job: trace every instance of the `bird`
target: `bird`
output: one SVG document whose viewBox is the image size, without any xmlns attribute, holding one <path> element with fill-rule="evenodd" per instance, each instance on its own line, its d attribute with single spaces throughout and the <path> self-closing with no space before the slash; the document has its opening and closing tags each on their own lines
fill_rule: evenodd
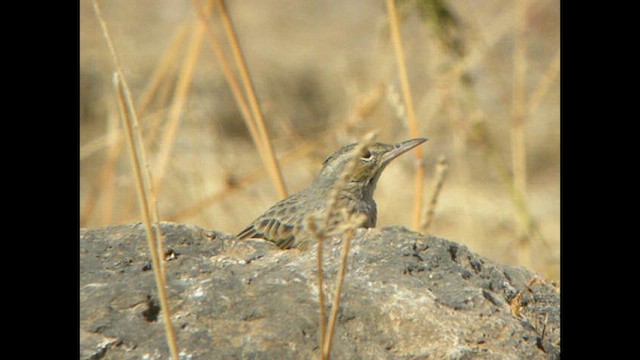
<svg viewBox="0 0 640 360">
<path fill-rule="evenodd" d="M 309 187 L 278 202 L 257 218 L 236 236 L 240 240 L 253 238 L 268 240 L 281 249 L 306 248 L 313 237 L 308 220 L 310 216 L 320 217 L 328 215 L 328 202 L 336 188 L 342 186 L 337 193 L 335 207 L 347 215 L 358 214 L 361 220 L 360 227 L 369 228 L 375 227 L 377 219 L 377 207 L 373 197 L 376 186 L 382 172 L 390 162 L 411 149 L 425 142 L 427 138 L 416 138 L 394 144 L 374 143 L 362 146 L 356 143 L 345 146 L 336 151 L 326 158 L 318 175 Z M 343 215 L 334 219 L 326 230 L 331 236 L 331 231 L 339 228 L 346 219 Z M 348 168 L 348 173 L 344 170 Z"/>
</svg>

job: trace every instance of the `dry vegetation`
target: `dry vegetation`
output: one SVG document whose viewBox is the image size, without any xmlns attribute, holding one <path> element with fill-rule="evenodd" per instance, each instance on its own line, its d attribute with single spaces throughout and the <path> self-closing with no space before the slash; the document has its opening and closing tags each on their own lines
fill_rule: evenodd
<svg viewBox="0 0 640 360">
<path fill-rule="evenodd" d="M 471 250 L 502 262 L 527 266 L 556 281 L 559 277 L 560 198 L 559 189 L 559 3 L 553 0 L 476 2 L 469 0 L 447 2 L 398 0 L 400 28 L 419 134 L 431 140 L 421 146 L 426 166 L 422 213 L 430 214 L 428 232 L 469 245 Z M 192 1 L 101 0 L 101 6 L 135 104 L 158 198 L 159 219 L 189 223 L 234 234 L 279 199 L 280 193 L 254 144 L 212 46 L 210 30 L 220 39 L 227 37 L 219 12 L 214 12 L 212 29 L 201 27 Z M 263 114 L 267 131 L 289 194 L 308 186 L 325 156 L 343 145 L 358 140 L 370 130 L 378 130 L 378 140 L 389 143 L 411 138 L 384 1 L 264 1 L 229 2 L 228 6 Z M 81 226 L 86 227 L 140 221 L 134 177 L 129 162 L 112 81 L 114 67 L 90 1 L 80 1 L 81 174 L 80 185 Z M 412 225 L 415 156 L 404 156 L 385 169 L 376 192 L 379 225 Z M 438 181 L 436 167 L 442 155 L 448 164 L 444 180 Z M 431 196 L 439 181 L 440 191 L 435 212 L 428 212 Z M 222 48 L 228 59 L 233 59 L 231 48 L 222 40 Z"/>
</svg>

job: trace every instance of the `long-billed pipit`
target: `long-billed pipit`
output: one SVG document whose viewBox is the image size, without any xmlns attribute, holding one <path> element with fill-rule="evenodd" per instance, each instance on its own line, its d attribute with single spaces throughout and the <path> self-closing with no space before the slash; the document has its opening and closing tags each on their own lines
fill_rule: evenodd
<svg viewBox="0 0 640 360">
<path fill-rule="evenodd" d="M 392 145 L 380 143 L 375 143 L 360 149 L 356 154 L 357 143 L 345 146 L 332 154 L 324 161 L 322 169 L 311 186 L 278 202 L 261 215 L 236 236 L 240 239 L 261 238 L 272 242 L 282 249 L 296 247 L 310 239 L 311 235 L 307 221 L 310 216 L 326 216 L 328 200 L 342 175 L 347 175 L 346 182 L 338 194 L 339 209 L 349 214 L 362 214 L 364 219 L 360 226 L 367 228 L 375 227 L 377 218 L 377 210 L 373 195 L 378 180 L 385 167 L 395 158 L 427 140 L 423 138 L 417 138 Z M 330 227 L 334 229 L 340 226 L 340 220 L 331 222 Z M 342 174 L 348 164 L 353 164 L 348 174 Z M 358 155 L 357 161 L 351 162 Z M 331 229 L 326 229 L 329 234 Z"/>
</svg>

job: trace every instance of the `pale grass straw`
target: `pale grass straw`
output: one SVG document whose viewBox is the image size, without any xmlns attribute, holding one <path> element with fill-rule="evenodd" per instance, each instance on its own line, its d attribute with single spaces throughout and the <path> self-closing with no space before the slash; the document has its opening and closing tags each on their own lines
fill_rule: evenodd
<svg viewBox="0 0 640 360">
<path fill-rule="evenodd" d="M 137 150 L 136 154 L 138 154 L 140 161 L 138 165 L 144 168 L 145 171 L 141 173 L 143 175 L 142 179 L 144 187 L 149 194 L 149 198 L 153 198 L 155 194 L 152 187 L 152 178 L 143 144 L 144 144 L 141 134 L 138 118 L 130 90 L 127 83 L 109 33 L 106 23 L 103 18 L 101 10 L 96 0 L 93 0 L 94 10 L 110 53 L 116 72 L 118 80 L 123 91 L 125 108 L 127 114 L 131 120 L 133 128 L 132 136 L 135 140 L 134 144 Z M 156 207 L 152 206 L 150 211 L 152 219 L 155 224 L 159 224 L 159 218 Z M 162 256 L 162 239 L 161 232 L 158 231 L 160 243 L 157 248 L 157 252 Z M 149 205 L 147 201 L 143 204 Z M 118 97 L 118 101 L 123 100 Z M 155 199 L 150 202 L 155 203 Z M 164 273 L 164 268 L 160 270 Z M 119 91 L 120 87 L 115 90 Z M 126 131 L 125 127 L 125 135 L 127 135 Z"/>
<path fill-rule="evenodd" d="M 226 80 L 229 86 L 243 118 L 246 124 L 252 139 L 257 147 L 261 146 L 256 126 L 252 118 L 250 110 L 245 98 L 235 77 L 227 59 L 218 41 L 211 25 L 210 17 L 206 11 L 201 7 L 198 0 L 192 0 L 201 22 L 204 23 L 207 31 L 209 41 L 220 64 Z M 207 4 L 212 4 L 212 0 L 208 0 Z"/>
<path fill-rule="evenodd" d="M 486 58 L 500 41 L 510 36 L 513 31 L 513 8 L 505 7 L 487 27 L 483 27 L 482 32 L 478 32 L 480 41 L 475 42 L 478 46 L 472 48 L 468 55 L 456 62 L 449 71 L 442 73 L 436 82 L 445 86 L 455 83 L 459 79 L 461 74 L 477 65 Z M 521 216 L 523 212 L 522 207 L 518 204 L 512 188 L 514 182 L 509 174 L 503 175 L 502 170 L 509 172 L 503 165 L 503 160 L 498 157 L 491 145 L 485 146 L 486 154 L 490 157 L 489 161 L 501 175 L 502 182 L 507 188 L 512 201 L 516 206 L 516 216 Z M 455 138 L 454 145 L 455 154 L 460 164 L 468 162 L 467 158 L 463 156 L 465 145 L 464 138 L 470 134 L 469 129 L 466 129 L 463 122 L 459 121 L 454 124 L 454 130 L 459 130 L 461 136 Z M 478 223 L 474 221 L 467 206 L 465 205 L 463 215 L 468 228 L 478 228 Z M 430 113 L 425 116 L 430 119 L 439 109 L 443 108 L 443 96 L 434 105 L 429 107 Z M 469 181 L 468 166 L 461 166 L 456 173 L 461 181 Z M 437 91 L 440 87 L 435 87 L 431 92 Z M 534 3 L 529 3 L 525 6 L 532 6 Z M 471 115 L 477 117 L 480 112 Z M 430 92 L 425 98 L 431 97 Z M 489 139 L 484 137 L 483 141 Z M 530 102 L 530 106 L 534 105 Z M 505 181 L 509 181 L 508 185 Z"/>
<path fill-rule="evenodd" d="M 193 34 L 193 23 L 187 23 L 180 25 L 172 42 L 167 48 L 163 54 L 161 59 L 150 78 L 149 82 L 142 91 L 141 98 L 136 108 L 139 113 L 144 114 L 154 100 L 159 111 L 155 111 L 157 117 L 146 116 L 147 120 L 153 119 L 158 121 L 153 121 L 148 128 L 146 138 L 146 144 L 150 147 L 158 141 L 156 139 L 165 120 L 170 121 L 167 115 L 172 107 L 168 99 L 175 93 L 175 89 L 178 80 L 174 79 L 174 74 L 179 74 L 178 66 L 181 65 L 180 57 L 184 54 L 183 48 L 189 33 Z"/>
<path fill-rule="evenodd" d="M 163 260 L 164 256 L 164 252 L 162 247 L 163 241 L 157 209 L 156 202 L 156 196 L 153 190 L 152 183 L 152 179 L 143 144 L 143 140 L 140 133 L 137 118 L 130 93 L 125 82 L 116 71 L 113 78 L 113 82 L 116 92 L 116 98 L 118 102 L 121 118 L 123 119 L 125 131 L 125 137 L 130 150 L 130 157 L 134 171 L 136 182 L 136 190 L 139 195 L 138 202 L 143 214 L 146 226 L 148 221 L 149 229 L 156 230 L 150 234 L 147 234 L 149 240 L 150 250 L 159 258 L 159 271 L 162 281 L 163 289 L 166 277 Z M 157 242 L 155 237 L 157 234 L 158 237 Z"/>
<path fill-rule="evenodd" d="M 183 23 L 178 28 L 154 70 L 149 78 L 149 81 L 141 93 L 136 109 L 139 115 L 144 114 L 151 103 L 158 95 L 161 83 L 169 83 L 170 75 L 174 70 L 175 66 L 178 62 L 178 58 L 181 53 L 179 50 L 183 45 L 186 39 L 190 25 L 189 23 Z"/>
<path fill-rule="evenodd" d="M 320 302 L 321 310 L 321 318 L 322 322 L 321 329 L 321 360 L 329 360 L 331 355 L 331 350 L 335 325 L 335 317 L 334 313 L 337 313 L 344 276 L 341 265 L 341 270 L 338 281 L 334 290 L 334 300 L 333 298 L 330 314 L 329 324 L 327 325 L 324 302 Z M 348 253 L 350 244 L 350 240 L 353 232 L 351 230 L 347 230 L 343 236 L 342 264 L 346 267 Z M 322 267 L 322 260 L 320 247 L 322 243 L 319 236 L 318 263 L 318 274 L 319 288 L 322 284 L 322 273 L 320 270 Z"/>
<path fill-rule="evenodd" d="M 387 0 L 386 2 L 389 15 L 389 21 L 392 39 L 398 67 L 403 94 L 404 101 L 406 105 L 408 123 L 411 138 L 419 138 L 419 132 L 413 104 L 412 93 L 411 93 L 402 42 L 400 35 L 396 8 L 394 0 Z M 416 168 L 414 184 L 414 201 L 412 221 L 412 228 L 415 230 L 419 229 L 420 223 L 420 218 L 422 206 L 423 182 L 425 175 L 425 165 L 423 159 L 423 151 L 421 147 L 417 147 L 414 151 L 416 162 Z"/>
<path fill-rule="evenodd" d="M 340 300 L 346 274 L 348 256 L 350 249 L 350 244 L 354 233 L 354 229 L 358 227 L 366 220 L 366 216 L 362 214 L 353 214 L 353 217 L 349 221 L 351 222 L 350 227 L 344 232 L 343 239 L 343 245 L 341 253 L 341 265 L 337 280 L 336 286 L 334 290 L 334 297 L 332 302 L 329 320 L 327 327 L 327 333 L 325 341 L 323 345 L 323 357 L 328 360 L 330 357 L 335 331 L 335 326 L 338 315 Z"/>
<path fill-rule="evenodd" d="M 250 133 L 252 140 L 258 149 L 258 153 L 274 184 L 280 193 L 284 187 L 280 188 L 278 184 L 283 180 L 278 178 L 278 172 L 270 165 L 275 161 L 275 157 L 271 160 L 268 159 L 268 151 L 264 150 L 264 143 L 256 126 L 256 122 L 253 118 L 246 99 L 243 94 L 223 51 L 220 44 L 217 39 L 211 25 L 210 16 L 199 5 L 199 0 L 192 0 L 201 20 L 205 25 L 210 43 L 221 66 L 226 80 L 231 90 L 233 96 Z"/>
<path fill-rule="evenodd" d="M 113 213 L 111 209 L 115 200 L 113 193 L 115 183 L 112 179 L 116 164 L 120 156 L 123 146 L 122 130 L 117 126 L 106 134 L 99 136 L 80 147 L 80 160 L 82 161 L 94 153 L 108 147 L 108 155 L 102 170 L 101 180 L 96 190 L 96 195 L 101 193 L 100 198 L 104 200 L 105 204 L 101 209 L 101 217 L 100 224 L 110 224 L 113 220 Z M 145 113 L 152 100 L 156 97 L 159 85 L 173 69 L 173 64 L 177 61 L 178 49 L 184 41 L 188 28 L 187 24 L 183 24 L 179 28 L 154 70 L 147 85 L 146 85 L 136 106 L 137 114 L 141 115 Z M 81 227 L 90 219 L 96 201 L 95 196 L 91 196 L 83 207 L 83 211 L 81 215 Z M 153 142 L 153 135 L 158 127 L 159 121 L 154 121 L 150 124 L 145 123 L 143 128 L 149 128 L 149 142 Z M 131 205 L 135 198 L 129 198 L 123 208 L 127 212 Z M 120 217 L 124 219 L 129 217 L 120 212 Z M 169 85 L 170 81 L 165 81 L 165 85 Z M 169 87 L 165 86 L 165 90 Z"/>
<path fill-rule="evenodd" d="M 329 359 L 338 307 L 347 260 L 352 228 L 357 227 L 357 217 L 352 217 L 339 207 L 338 199 L 340 194 L 346 186 L 350 177 L 355 169 L 359 156 L 363 153 L 364 149 L 371 144 L 377 134 L 374 130 L 365 135 L 353 151 L 354 157 L 344 168 L 341 175 L 336 182 L 329 195 L 326 208 L 326 215 L 321 220 L 311 216 L 306 220 L 310 230 L 314 235 L 318 242 L 317 257 L 317 264 L 319 303 L 320 308 L 321 360 Z M 335 216 L 348 216 L 348 218 L 343 219 L 348 225 L 344 232 L 345 234 L 343 251 L 342 256 L 342 267 L 334 293 L 331 316 L 329 320 L 329 326 L 327 326 L 324 293 L 323 258 L 323 243 L 328 234 L 331 222 Z"/>
<path fill-rule="evenodd" d="M 526 180 L 527 176 L 526 169 L 526 152 L 524 128 L 526 117 L 526 88 L 527 54 L 526 19 L 526 0 L 518 0 L 515 2 L 516 10 L 516 17 L 514 33 L 515 41 L 513 56 L 513 82 L 512 105 L 511 138 L 511 147 L 513 178 L 515 190 L 519 192 L 526 198 Z"/>
<path fill-rule="evenodd" d="M 541 100 L 548 90 L 553 81 L 558 76 L 560 69 L 560 49 L 558 49 L 555 55 L 548 66 L 547 69 L 541 79 L 536 86 L 529 99 L 527 103 L 527 113 L 531 113 L 537 107 Z"/>
<path fill-rule="evenodd" d="M 166 292 L 165 275 L 159 249 L 159 245 L 156 239 L 156 235 L 161 236 L 161 230 L 158 224 L 156 233 L 152 227 L 150 213 L 152 208 L 143 179 L 140 153 L 136 147 L 133 133 L 134 129 L 126 105 L 124 85 L 116 71 L 114 74 L 114 85 L 116 89 L 120 107 L 121 115 L 125 124 L 126 134 L 130 152 L 131 161 L 135 174 L 137 191 L 139 203 L 143 218 L 147 235 L 149 251 L 151 255 L 156 285 L 160 304 L 163 315 L 167 342 L 171 354 L 174 360 L 178 360 L 178 347 L 175 338 L 175 334 L 172 325 Z"/>
<path fill-rule="evenodd" d="M 326 341 L 326 331 L 327 325 L 326 310 L 324 290 L 323 254 L 323 250 L 325 237 L 325 232 L 317 228 L 316 220 L 312 217 L 307 218 L 307 224 L 310 231 L 316 238 L 318 243 L 317 252 L 317 273 L 318 295 L 320 322 L 320 359 L 325 360 L 326 358 L 324 351 L 324 345 Z"/>
<path fill-rule="evenodd" d="M 525 138 L 526 104 L 527 41 L 526 32 L 526 21 L 527 7 L 526 0 L 519 0 L 515 1 L 516 12 L 515 27 L 514 31 L 515 43 L 513 55 L 513 81 L 511 135 L 511 147 L 513 182 L 513 189 L 522 202 L 526 203 L 527 193 L 526 148 Z M 518 231 L 520 240 L 518 253 L 521 265 L 530 267 L 530 252 L 529 225 L 528 221 L 518 221 Z"/>
<path fill-rule="evenodd" d="M 179 353 L 171 320 L 166 293 L 165 278 L 161 254 L 162 245 L 161 230 L 157 218 L 157 209 L 149 204 L 149 197 L 153 198 L 153 192 L 151 188 L 151 180 L 143 148 L 138 149 L 136 144 L 142 144 L 138 127 L 138 121 L 133 101 L 115 50 L 100 8 L 96 0 L 93 1 L 94 10 L 104 36 L 116 69 L 113 77 L 120 113 L 123 120 L 133 169 L 135 174 L 137 192 L 147 236 L 149 249 L 152 258 L 155 280 L 160 304 L 164 319 L 166 337 L 170 352 L 174 360 L 179 360 Z M 152 216 L 156 218 L 157 232 L 152 228 Z M 143 174 L 142 167 L 146 167 L 147 173 Z M 156 233 L 160 238 L 156 241 Z"/>
<path fill-rule="evenodd" d="M 444 156 L 440 156 L 437 162 L 435 172 L 435 184 L 432 195 L 423 219 L 422 223 L 421 228 L 423 232 L 427 232 L 432 222 L 437 204 L 438 198 L 445 180 L 448 168 L 448 162 Z"/>
<path fill-rule="evenodd" d="M 224 1 L 222 0 L 216 0 L 220 10 L 224 26 L 240 76 L 245 92 L 247 95 L 253 116 L 253 120 L 255 121 L 262 144 L 260 151 L 265 151 L 271 175 L 275 182 L 281 198 L 286 198 L 288 195 L 279 164 L 275 156 L 269 136 L 264 123 L 263 114 L 256 97 L 254 86 L 251 79 L 234 27 Z"/>
<path fill-rule="evenodd" d="M 189 88 L 191 84 L 195 67 L 200 53 L 205 32 L 204 25 L 199 21 L 192 34 L 189 44 L 178 78 L 168 116 L 168 120 L 159 148 L 159 152 L 156 158 L 155 171 L 155 181 L 154 188 L 158 194 L 160 191 L 173 149 L 185 103 L 187 98 Z"/>
<path fill-rule="evenodd" d="M 518 258 L 519 263 L 524 266 L 530 267 L 531 258 L 530 253 L 529 239 L 536 238 L 544 246 L 549 247 L 549 246 L 538 228 L 536 220 L 528 208 L 527 203 L 522 193 L 515 189 L 514 184 L 513 176 L 495 148 L 486 128 L 486 124 L 482 121 L 478 121 L 474 127 L 475 134 L 471 135 L 477 137 L 481 144 L 492 167 L 497 173 L 504 187 L 506 188 L 515 209 L 514 214 L 517 222 L 523 226 L 523 233 L 519 234 L 520 239 L 516 245 L 519 247 Z"/>
<path fill-rule="evenodd" d="M 91 156 L 99 151 L 103 150 L 104 148 L 112 146 L 115 142 L 122 146 L 122 141 L 123 137 L 122 134 L 123 130 L 117 129 L 115 136 L 111 136 L 111 134 L 104 134 L 100 135 L 80 146 L 79 151 L 79 160 L 81 161 L 85 160 Z M 158 113 L 160 113 L 163 111 L 159 111 L 147 117 L 156 117 Z M 144 124 L 143 128 L 145 129 L 149 127 L 149 124 Z"/>
</svg>

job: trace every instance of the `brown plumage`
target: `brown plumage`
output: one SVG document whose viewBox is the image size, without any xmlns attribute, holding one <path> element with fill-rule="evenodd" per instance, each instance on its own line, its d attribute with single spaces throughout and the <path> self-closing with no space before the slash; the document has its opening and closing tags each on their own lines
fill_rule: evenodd
<svg viewBox="0 0 640 360">
<path fill-rule="evenodd" d="M 312 238 L 305 222 L 310 215 L 326 215 L 327 203 L 331 192 L 349 162 L 357 155 L 355 151 L 357 144 L 352 144 L 343 147 L 329 156 L 324 162 L 320 173 L 311 186 L 278 202 L 256 219 L 247 227 L 236 236 L 240 239 L 260 238 L 273 242 L 279 247 L 285 249 L 300 246 L 302 242 L 306 242 Z M 348 214 L 359 213 L 366 217 L 361 227 L 375 227 L 377 218 L 377 210 L 373 195 L 377 182 L 384 168 L 395 158 L 427 140 L 423 137 L 402 142 L 392 145 L 380 143 L 375 143 L 363 149 L 349 176 L 348 181 L 338 196 L 338 208 L 345 209 Z M 328 233 L 340 225 L 341 220 L 337 218 L 330 226 Z"/>
</svg>

